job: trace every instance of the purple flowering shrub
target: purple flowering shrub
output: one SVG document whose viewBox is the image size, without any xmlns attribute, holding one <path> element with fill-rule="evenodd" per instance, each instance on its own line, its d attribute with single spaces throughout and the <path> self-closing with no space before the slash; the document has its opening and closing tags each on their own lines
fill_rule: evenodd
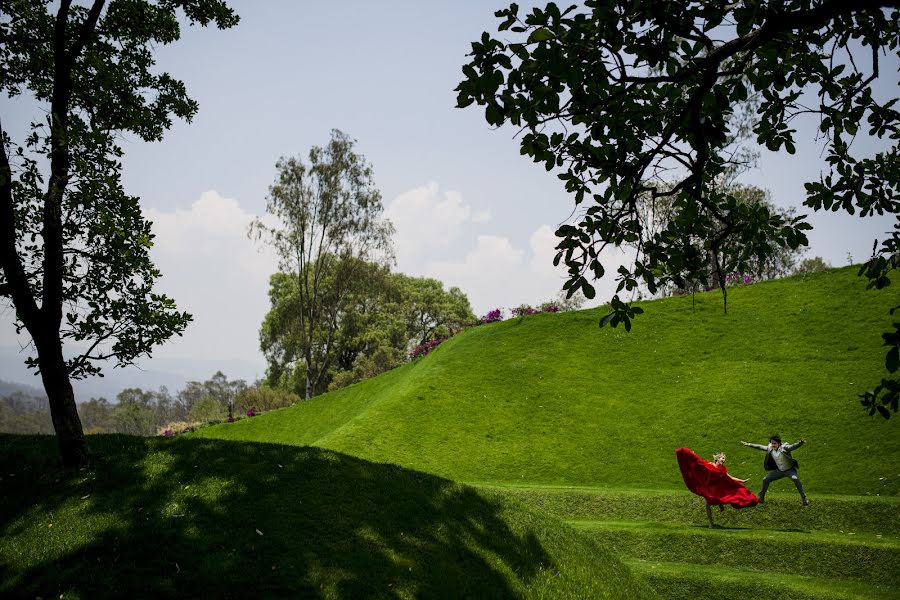
<svg viewBox="0 0 900 600">
<path fill-rule="evenodd" d="M 498 308 L 490 311 L 485 315 L 479 319 L 478 324 L 484 324 L 502 320 L 502 309 Z"/>
<path fill-rule="evenodd" d="M 541 305 L 541 312 L 560 312 L 560 307 L 556 304 L 551 302 L 549 303 L 545 303 Z"/>
<path fill-rule="evenodd" d="M 248 417 L 252 417 L 256 416 L 256 412 L 252 409 L 246 411 L 246 416 Z"/>
<path fill-rule="evenodd" d="M 417 346 L 410 352 L 410 359 L 414 359 L 426 355 L 437 346 L 448 338 L 442 337 L 443 338 L 438 338 Z"/>
<path fill-rule="evenodd" d="M 727 285 L 748 285 L 754 282 L 754 280 L 752 276 L 748 274 L 736 273 L 728 273 L 725 278 Z"/>
<path fill-rule="evenodd" d="M 521 317 L 523 316 L 537 313 L 538 311 L 529 305 L 523 304 L 519 306 L 511 309 L 512 314 L 517 317 Z"/>
</svg>

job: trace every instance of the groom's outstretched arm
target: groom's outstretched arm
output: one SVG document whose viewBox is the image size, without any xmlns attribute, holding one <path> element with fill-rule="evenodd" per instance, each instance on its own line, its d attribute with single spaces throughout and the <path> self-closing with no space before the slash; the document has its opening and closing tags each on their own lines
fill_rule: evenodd
<svg viewBox="0 0 900 600">
<path fill-rule="evenodd" d="M 784 449 L 789 452 L 790 452 L 798 448 L 806 443 L 805 439 L 801 438 L 799 441 L 794 444 L 786 444 L 784 445 Z"/>
<path fill-rule="evenodd" d="M 741 441 L 740 443 L 745 446 L 755 449 L 764 451 L 768 450 L 768 446 L 750 443 L 749 442 Z"/>
</svg>

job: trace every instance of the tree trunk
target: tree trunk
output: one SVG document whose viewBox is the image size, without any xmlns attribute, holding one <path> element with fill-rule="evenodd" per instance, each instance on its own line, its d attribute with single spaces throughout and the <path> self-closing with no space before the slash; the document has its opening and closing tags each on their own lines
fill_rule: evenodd
<svg viewBox="0 0 900 600">
<path fill-rule="evenodd" d="M 705 291 L 709 291 L 720 288 L 721 280 L 719 265 L 717 258 L 717 251 L 710 251 L 708 259 L 710 272 L 710 276 L 708 284 Z"/>
<path fill-rule="evenodd" d="M 63 358 L 61 341 L 53 335 L 50 339 L 37 343 L 38 361 L 45 390 L 48 396 L 52 421 L 56 434 L 62 462 L 65 467 L 75 468 L 85 465 L 88 461 L 90 452 L 78 413 L 73 390 Z"/>
</svg>

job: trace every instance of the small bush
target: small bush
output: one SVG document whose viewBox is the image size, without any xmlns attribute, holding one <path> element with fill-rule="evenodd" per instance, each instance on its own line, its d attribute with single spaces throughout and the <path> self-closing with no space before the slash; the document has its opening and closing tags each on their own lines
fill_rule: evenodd
<svg viewBox="0 0 900 600">
<path fill-rule="evenodd" d="M 415 347 L 410 353 L 410 358 L 413 359 L 426 355 L 441 343 L 448 338 L 439 338 L 425 343 Z"/>
<path fill-rule="evenodd" d="M 478 320 L 478 324 L 484 324 L 502 320 L 502 309 L 498 308 L 493 310 L 492 310 Z"/>
<path fill-rule="evenodd" d="M 512 308 L 511 313 L 515 316 L 520 317 L 537 313 L 539 311 L 527 304 L 523 304 L 518 307 Z"/>
<path fill-rule="evenodd" d="M 256 413 L 294 405 L 302 400 L 297 394 L 265 386 L 258 387 L 248 388 L 239 392 L 235 399 L 234 407 L 236 413 L 245 414 L 251 410 Z"/>
</svg>

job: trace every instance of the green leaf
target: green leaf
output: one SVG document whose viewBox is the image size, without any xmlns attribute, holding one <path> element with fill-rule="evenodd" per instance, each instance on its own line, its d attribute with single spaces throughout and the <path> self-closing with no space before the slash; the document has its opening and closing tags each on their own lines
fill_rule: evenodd
<svg viewBox="0 0 900 600">
<path fill-rule="evenodd" d="M 536 42 L 540 42 L 547 41 L 554 38 L 554 34 L 547 28 L 542 27 L 533 31 L 529 36 L 528 41 L 529 43 Z"/>
<path fill-rule="evenodd" d="M 885 364 L 886 367 L 889 372 L 892 373 L 896 372 L 900 366 L 900 347 L 895 346 L 888 352 L 886 357 Z"/>
</svg>

